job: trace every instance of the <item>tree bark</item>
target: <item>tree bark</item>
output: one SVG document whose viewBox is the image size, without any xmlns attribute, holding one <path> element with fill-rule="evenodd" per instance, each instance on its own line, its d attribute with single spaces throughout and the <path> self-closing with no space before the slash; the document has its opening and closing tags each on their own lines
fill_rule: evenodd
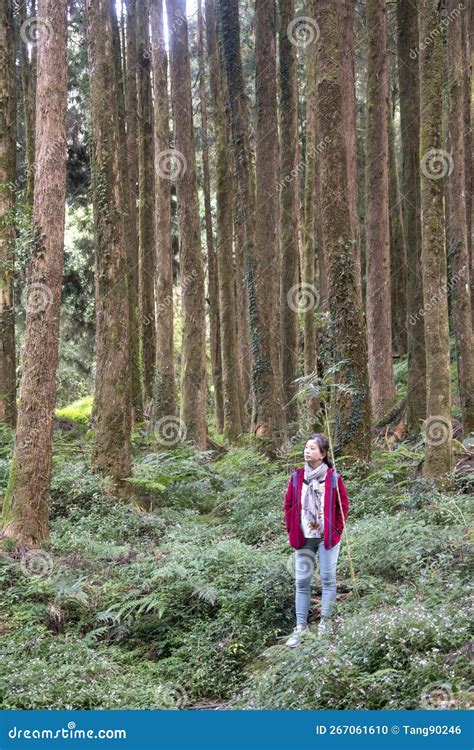
<svg viewBox="0 0 474 750">
<path fill-rule="evenodd" d="M 252 390 L 250 396 L 252 403 L 252 430 L 259 436 L 269 435 L 273 429 L 273 409 L 269 399 L 272 388 L 271 353 L 267 330 L 262 329 L 261 308 L 263 301 L 257 293 L 258 256 L 255 244 L 255 227 L 256 205 L 254 176 L 249 136 L 249 126 L 247 104 L 245 96 L 240 44 L 240 32 L 237 0 L 218 0 L 219 24 L 227 84 L 227 103 L 232 139 L 237 195 L 237 215 L 235 220 L 237 265 L 240 257 L 239 248 L 243 248 L 245 275 L 252 357 Z M 239 278 L 239 264 L 237 270 Z"/>
<path fill-rule="evenodd" d="M 214 4 L 214 0 L 206 0 L 205 8 L 206 16 L 206 34 L 215 139 L 216 179 L 217 256 L 217 268 L 222 369 L 224 420 L 224 434 L 229 441 L 233 441 L 243 432 L 242 417 L 243 405 L 239 362 L 240 356 L 237 339 L 235 277 L 233 258 L 233 211 L 232 174 L 229 150 L 230 146 L 230 136 L 226 121 L 224 88 L 222 80 L 217 39 L 217 24 Z"/>
<path fill-rule="evenodd" d="M 15 191 L 16 169 L 16 82 L 14 26 L 12 0 L 6 0 L 0 6 L 0 52 L 2 63 L 0 71 L 0 422 L 4 422 L 13 427 L 16 425 L 17 412 L 16 401 L 16 372 L 14 298 L 13 285 L 15 262 Z"/>
<path fill-rule="evenodd" d="M 296 47 L 288 36 L 288 28 L 295 15 L 295 0 L 279 0 L 279 74 L 280 96 L 280 222 L 281 258 L 281 336 L 282 370 L 286 423 L 296 422 L 298 417 L 297 400 L 292 400 L 296 391 L 294 383 L 298 373 L 298 342 L 299 326 L 297 298 L 294 291 L 298 288 L 299 275 L 299 190 L 300 184 L 298 166 L 298 96 Z M 314 316 L 314 309 L 317 303 L 317 296 L 313 280 L 308 286 L 299 285 L 302 296 L 304 313 Z"/>
<path fill-rule="evenodd" d="M 467 236 L 470 275 L 471 285 L 474 278 L 474 263 L 472 249 L 472 208 L 473 204 L 472 197 L 473 191 L 472 168 L 472 143 L 471 120 L 471 92 L 472 70 L 472 37 L 474 26 L 474 12 L 471 5 L 470 11 L 467 7 L 462 13 L 463 68 L 463 80 L 464 102 L 463 110 L 464 128 L 465 170 L 466 185 L 465 190 L 466 202 Z M 474 331 L 474 295 L 471 289 L 471 323 Z"/>
<path fill-rule="evenodd" d="M 448 15 L 449 19 L 447 52 L 448 56 L 449 96 L 448 124 L 451 148 L 452 167 L 449 177 L 449 242 L 450 250 L 453 255 L 454 293 L 454 309 L 458 383 L 463 429 L 466 438 L 474 429 L 474 361 L 473 357 L 470 278 L 466 205 L 465 145 L 464 124 L 464 82 L 463 59 L 462 16 L 457 4 L 452 0 L 448 0 Z"/>
<path fill-rule="evenodd" d="M 88 53 L 91 72 L 92 184 L 96 262 L 96 316 L 97 324 L 96 347 L 96 375 L 93 416 L 96 428 L 96 440 L 92 455 L 93 469 L 117 479 L 129 476 L 131 471 L 130 436 L 131 431 L 128 274 L 126 249 L 124 245 L 124 230 L 120 176 L 120 146 L 116 90 L 117 84 L 114 65 L 111 9 L 110 0 L 86 0 Z"/>
<path fill-rule="evenodd" d="M 281 398 L 282 385 L 278 302 L 279 298 L 279 253 L 277 232 L 278 212 L 277 184 L 278 170 L 278 131 L 276 89 L 276 66 L 275 5 L 274 0 L 256 0 L 255 58 L 256 148 L 256 196 L 254 300 L 249 301 L 257 308 L 257 323 L 254 339 L 258 342 L 259 354 L 254 360 L 254 366 L 257 371 L 256 388 L 257 422 L 256 435 L 267 436 L 284 425 L 284 405 Z"/>
<path fill-rule="evenodd" d="M 129 273 L 130 343 L 131 396 L 135 419 L 140 421 L 143 417 L 143 399 L 140 362 L 140 342 L 138 297 L 139 285 L 138 280 L 139 258 L 137 211 L 138 165 L 138 139 L 137 84 L 137 45 L 136 0 L 126 0 L 127 9 L 125 89 L 126 123 L 126 138 L 127 170 L 123 179 L 128 179 L 128 196 L 129 200 L 128 219 L 130 230 L 130 241 L 128 253 Z"/>
<path fill-rule="evenodd" d="M 26 309 L 26 329 L 24 342 L 18 420 L 8 486 L 4 503 L 2 523 L 4 534 L 28 545 L 36 545 L 48 536 L 48 502 L 51 478 L 53 418 L 56 396 L 56 380 L 63 263 L 66 188 L 67 39 L 67 0 L 39 0 L 38 15 L 47 21 L 39 32 L 38 49 L 36 172 L 33 213 L 32 253 L 24 302 Z"/>
<path fill-rule="evenodd" d="M 366 11 L 366 23 L 368 34 L 367 111 L 366 146 L 366 245 L 368 358 L 372 414 L 376 421 L 393 405 L 396 397 L 393 372 L 391 318 L 388 177 L 388 85 L 386 7 L 385 0 L 367 0 Z"/>
<path fill-rule="evenodd" d="M 185 424 L 188 436 L 195 441 L 199 449 L 205 449 L 207 444 L 206 401 L 205 322 L 204 276 L 201 246 L 198 192 L 195 150 L 193 135 L 193 118 L 187 20 L 185 0 L 167 0 L 168 25 L 170 30 L 170 61 L 172 101 L 177 169 L 177 189 L 180 248 L 180 268 L 182 297 L 183 329 L 181 376 L 181 418 Z"/>
<path fill-rule="evenodd" d="M 224 414 L 221 351 L 221 340 L 219 315 L 219 291 L 218 268 L 213 236 L 211 202 L 207 114 L 206 89 L 204 55 L 204 25 L 202 11 L 201 0 L 198 0 L 198 24 L 197 47 L 199 78 L 199 100 L 201 124 L 201 141 L 203 172 L 202 187 L 203 191 L 207 254 L 209 316 L 210 320 L 209 330 L 210 332 L 209 339 L 216 420 L 216 431 L 222 433 L 224 429 Z"/>
<path fill-rule="evenodd" d="M 394 353 L 397 357 L 405 355 L 407 351 L 407 306 L 406 301 L 407 279 L 407 268 L 406 251 L 401 209 L 401 198 L 399 186 L 397 163 L 395 151 L 395 132 L 391 107 L 388 108 L 388 139 L 389 161 L 389 212 L 390 246 L 391 296 L 392 334 Z"/>
<path fill-rule="evenodd" d="M 314 40 L 306 48 L 306 129 L 305 152 L 304 209 L 304 229 L 303 238 L 304 252 L 303 283 L 308 289 L 313 288 L 315 297 L 322 306 L 321 283 L 321 263 L 318 263 L 319 279 L 316 279 L 317 259 L 321 260 L 323 251 L 321 232 L 317 230 L 317 225 L 320 221 L 319 171 L 316 129 L 316 45 Z M 307 304 L 303 310 L 304 352 L 304 375 L 308 377 L 317 370 L 317 345 L 315 307 Z M 313 398 L 306 403 L 306 423 L 310 431 L 316 427 L 313 416 L 319 411 L 320 405 L 319 399 Z M 310 18 L 314 18 L 316 13 L 315 0 L 309 0 L 307 13 Z"/>
<path fill-rule="evenodd" d="M 442 19 L 440 4 L 436 0 L 419 0 L 420 80 L 420 122 L 422 241 L 422 260 L 427 386 L 427 418 L 424 424 L 425 454 L 423 473 L 426 478 L 439 479 L 452 469 L 450 359 L 447 294 L 447 263 L 445 243 L 443 189 L 444 180 L 442 176 L 448 155 L 442 151 L 443 39 L 439 31 Z M 439 173 L 440 157 L 443 171 Z M 430 44 L 423 43 L 430 38 Z"/>
<path fill-rule="evenodd" d="M 131 221 L 131 212 L 130 185 L 128 177 L 128 159 L 126 125 L 126 112 L 124 83 L 125 75 L 122 62 L 123 58 L 121 50 L 120 31 L 115 4 L 111 3 L 114 52 L 115 72 L 117 84 L 118 123 L 120 147 L 120 181 L 124 230 L 124 239 L 127 256 L 129 304 L 129 347 L 130 359 L 131 415 L 132 425 L 134 424 L 137 416 L 142 416 L 142 405 L 139 363 L 137 303 L 134 286 L 134 265 L 136 261 L 137 237 L 131 233 L 136 231 L 136 214 Z"/>
<path fill-rule="evenodd" d="M 138 104 L 139 195 L 139 309 L 141 355 L 143 370 L 143 387 L 145 403 L 148 404 L 152 398 L 154 374 L 154 365 L 156 357 L 156 326 L 154 292 L 155 276 L 154 239 L 154 178 L 153 107 L 151 89 L 151 63 L 149 29 L 149 15 L 148 0 L 139 0 L 137 7 L 138 67 L 137 72 Z"/>
<path fill-rule="evenodd" d="M 424 318 L 419 312 L 423 307 L 423 289 L 418 277 L 421 261 L 421 227 L 420 214 L 421 208 L 420 185 L 419 129 L 420 117 L 419 86 L 419 59 L 417 55 L 413 57 L 411 51 L 418 49 L 418 23 L 417 0 L 397 0 L 398 50 L 398 74 L 400 93 L 400 123 L 402 158 L 402 210 L 407 258 L 407 344 L 408 358 L 406 420 L 407 433 L 415 436 L 419 434 L 422 422 L 426 417 L 426 376 Z"/>
<path fill-rule="evenodd" d="M 173 253 L 171 229 L 171 191 L 170 174 L 163 166 L 170 155 L 169 124 L 168 68 L 168 59 L 165 42 L 163 11 L 163 0 L 152 0 L 150 9 L 151 21 L 154 99 L 156 103 L 154 109 L 155 167 L 155 238 L 156 282 L 155 291 L 157 310 L 155 378 L 153 398 L 153 422 L 170 415 L 175 415 L 177 407 L 174 359 L 173 272 Z"/>
<path fill-rule="evenodd" d="M 348 192 L 347 197 L 350 212 L 351 232 L 354 240 L 353 249 L 357 290 L 362 305 L 361 257 L 360 252 L 359 190 L 359 184 L 357 160 L 357 143 L 355 73 L 354 55 L 353 0 L 341 0 L 338 6 L 340 17 L 340 26 L 342 45 L 342 73 L 341 82 L 343 89 L 343 109 L 344 127 L 347 143 Z"/>
<path fill-rule="evenodd" d="M 352 457 L 365 462 L 370 461 L 371 447 L 370 402 L 368 382 L 366 331 L 358 293 L 354 259 L 352 231 L 349 208 L 346 196 L 348 187 L 347 146 L 343 126 L 343 88 L 341 84 L 342 56 L 337 0 L 320 0 L 316 17 L 320 31 L 317 47 L 317 110 L 319 138 L 328 145 L 320 154 L 321 172 L 321 194 L 323 238 L 328 267 L 330 326 L 332 333 L 332 349 L 335 364 L 343 363 L 336 372 L 335 385 L 351 386 L 351 391 L 334 388 L 331 412 L 335 428 L 334 453 Z"/>
<path fill-rule="evenodd" d="M 27 201 L 32 207 L 33 203 L 35 160 L 35 106 L 34 75 L 33 66 L 36 62 L 35 46 L 32 47 L 32 58 L 30 62 L 28 51 L 28 41 L 29 35 L 25 23 L 27 19 L 27 9 L 26 0 L 18 4 L 18 21 L 20 29 L 20 40 L 19 38 L 23 111 L 23 116 L 25 136 L 25 172 Z M 32 17 L 35 15 L 33 2 Z"/>
</svg>

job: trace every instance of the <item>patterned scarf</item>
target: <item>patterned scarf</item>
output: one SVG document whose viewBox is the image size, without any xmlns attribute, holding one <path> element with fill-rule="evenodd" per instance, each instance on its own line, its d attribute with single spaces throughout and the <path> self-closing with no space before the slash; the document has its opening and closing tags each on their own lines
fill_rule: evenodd
<svg viewBox="0 0 474 750">
<path fill-rule="evenodd" d="M 322 495 L 324 491 L 324 486 L 320 488 L 320 480 L 325 479 L 328 468 L 327 464 L 324 462 L 314 469 L 305 461 L 304 477 L 308 484 L 307 490 L 305 494 L 303 504 L 304 514 L 311 531 L 319 531 L 321 535 L 320 523 L 320 519 L 322 508 Z"/>
</svg>

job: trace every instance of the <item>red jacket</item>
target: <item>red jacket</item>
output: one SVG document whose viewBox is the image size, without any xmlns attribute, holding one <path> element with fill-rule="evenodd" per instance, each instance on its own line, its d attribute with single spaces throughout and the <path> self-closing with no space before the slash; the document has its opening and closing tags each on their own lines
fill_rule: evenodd
<svg viewBox="0 0 474 750">
<path fill-rule="evenodd" d="M 324 511 L 324 528 L 323 539 L 325 548 L 329 549 L 337 544 L 341 538 L 349 508 L 348 497 L 342 478 L 333 468 L 328 468 L 325 480 Z M 304 474 L 304 467 L 301 467 L 292 472 L 285 498 L 285 519 L 287 530 L 289 534 L 289 543 L 296 549 L 302 548 L 306 541 L 301 525 L 301 499 Z M 336 486 L 336 476 L 339 489 L 340 503 Z M 296 497 L 294 485 L 295 473 L 296 475 Z M 343 516 L 339 505 L 342 504 Z"/>
</svg>

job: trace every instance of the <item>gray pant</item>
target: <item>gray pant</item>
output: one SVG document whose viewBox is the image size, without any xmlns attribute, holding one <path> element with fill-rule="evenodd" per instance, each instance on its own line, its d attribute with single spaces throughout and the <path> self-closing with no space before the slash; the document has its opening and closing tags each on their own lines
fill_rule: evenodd
<svg viewBox="0 0 474 750">
<path fill-rule="evenodd" d="M 310 601 L 310 588 L 315 565 L 316 555 L 319 554 L 320 568 L 320 574 L 322 585 L 321 610 L 322 616 L 329 617 L 336 598 L 336 567 L 340 546 L 340 542 L 329 550 L 325 549 L 323 540 L 319 538 L 307 538 L 303 548 L 295 550 L 295 569 L 296 589 L 295 604 L 297 625 L 306 625 Z"/>
</svg>

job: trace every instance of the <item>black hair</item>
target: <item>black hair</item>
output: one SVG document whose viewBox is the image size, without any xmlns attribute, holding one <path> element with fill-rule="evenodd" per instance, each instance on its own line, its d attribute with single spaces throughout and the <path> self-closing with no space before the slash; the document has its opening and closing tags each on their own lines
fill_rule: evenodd
<svg viewBox="0 0 474 750">
<path fill-rule="evenodd" d="M 325 454 L 323 460 L 329 468 L 333 468 L 333 464 L 329 457 L 329 451 L 330 445 L 328 440 L 324 434 L 320 433 L 313 433 L 309 436 L 308 440 L 315 440 L 318 444 L 320 451 Z"/>
</svg>

